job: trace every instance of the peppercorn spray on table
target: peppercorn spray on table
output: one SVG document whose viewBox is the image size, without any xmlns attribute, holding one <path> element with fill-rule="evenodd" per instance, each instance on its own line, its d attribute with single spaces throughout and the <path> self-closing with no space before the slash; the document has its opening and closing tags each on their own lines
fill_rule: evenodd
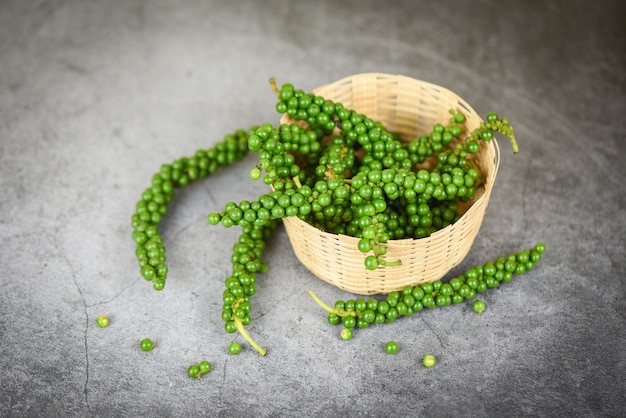
<svg viewBox="0 0 626 418">
<path fill-rule="evenodd" d="M 499 257 L 494 260 L 467 270 L 464 274 L 455 277 L 446 283 L 439 280 L 432 282 L 425 282 L 415 286 L 406 286 L 400 291 L 391 291 L 383 301 L 373 298 L 363 299 L 339 300 L 331 307 L 320 300 L 314 292 L 310 291 L 312 298 L 324 309 L 328 312 L 327 322 L 332 325 L 341 325 L 346 329 L 363 329 L 375 324 L 391 324 L 397 319 L 403 317 L 409 317 L 422 310 L 461 304 L 466 301 L 471 301 L 481 294 L 504 283 L 510 282 L 513 278 L 533 269 L 540 260 L 546 249 L 544 243 L 537 243 L 534 247 L 503 257 Z M 477 300 L 472 304 L 472 309 L 479 314 L 483 312 L 485 305 L 483 301 Z"/>
</svg>

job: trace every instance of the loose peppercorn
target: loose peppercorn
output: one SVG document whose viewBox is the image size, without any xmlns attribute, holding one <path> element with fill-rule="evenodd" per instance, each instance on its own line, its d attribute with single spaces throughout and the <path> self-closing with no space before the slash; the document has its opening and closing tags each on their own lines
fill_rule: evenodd
<svg viewBox="0 0 626 418">
<path fill-rule="evenodd" d="M 187 372 L 188 376 L 192 378 L 199 378 L 203 375 L 209 373 L 211 370 L 211 365 L 212 364 L 207 361 L 202 361 L 197 365 L 193 365 L 188 367 Z"/>
<path fill-rule="evenodd" d="M 234 342 L 229 345 L 228 350 L 229 354 L 234 355 L 238 355 L 241 351 L 241 345 L 238 343 L 234 343 Z"/>
<path fill-rule="evenodd" d="M 200 376 L 200 368 L 196 365 L 192 365 L 191 367 L 190 365 L 187 371 L 188 376 L 194 378 L 199 378 Z"/>
<path fill-rule="evenodd" d="M 481 314 L 484 310 L 486 306 L 484 302 L 481 300 L 477 300 L 473 302 L 472 307 L 475 313 L 476 312 L 477 314 Z"/>
<path fill-rule="evenodd" d="M 430 354 L 425 356 L 424 355 L 423 362 L 424 366 L 428 368 L 433 368 L 431 367 L 435 366 L 437 359 L 436 361 L 436 357 Z"/>
<path fill-rule="evenodd" d="M 396 354 L 398 351 L 399 347 L 396 341 L 390 341 L 385 344 L 385 351 L 389 354 Z"/>
<path fill-rule="evenodd" d="M 351 340 L 353 337 L 353 333 L 352 329 L 348 328 L 343 328 L 340 334 L 342 339 L 345 340 Z"/>
<path fill-rule="evenodd" d="M 109 318 L 105 315 L 101 315 L 96 318 L 96 322 L 97 324 L 100 328 L 104 328 L 108 326 L 109 324 Z"/>
<path fill-rule="evenodd" d="M 140 346 L 141 350 L 146 352 L 151 351 L 154 347 L 155 346 L 153 342 L 149 339 L 145 338 L 147 339 L 142 339 L 140 342 Z"/>
</svg>

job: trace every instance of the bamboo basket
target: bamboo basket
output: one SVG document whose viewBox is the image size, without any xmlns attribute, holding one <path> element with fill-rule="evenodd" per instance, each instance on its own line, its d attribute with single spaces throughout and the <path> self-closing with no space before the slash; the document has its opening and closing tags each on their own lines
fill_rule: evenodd
<svg viewBox="0 0 626 418">
<path fill-rule="evenodd" d="M 424 238 L 418 239 L 401 239 L 388 241 L 386 259 L 391 261 L 400 259 L 403 263 L 398 266 L 381 266 L 372 271 L 365 268 L 364 261 L 366 255 L 357 248 L 358 238 L 325 232 L 295 217 L 284 218 L 285 228 L 294 251 L 301 263 L 317 277 L 346 291 L 362 295 L 387 293 L 411 286 L 440 279 L 463 260 L 469 251 L 481 226 L 499 166 L 499 148 L 495 139 L 486 143 L 481 141 L 481 148 L 475 160 L 485 179 L 485 183 L 470 202 L 462 209 L 466 212 L 458 221 Z M 436 123 L 446 124 L 450 116 L 449 109 L 455 109 L 465 114 L 464 134 L 476 129 L 483 120 L 462 98 L 445 88 L 404 76 L 378 73 L 365 73 L 351 76 L 315 89 L 313 93 L 343 105 L 381 123 L 389 130 L 399 133 L 404 142 L 428 133 Z M 287 114 L 281 119 L 281 123 L 294 123 Z"/>
</svg>

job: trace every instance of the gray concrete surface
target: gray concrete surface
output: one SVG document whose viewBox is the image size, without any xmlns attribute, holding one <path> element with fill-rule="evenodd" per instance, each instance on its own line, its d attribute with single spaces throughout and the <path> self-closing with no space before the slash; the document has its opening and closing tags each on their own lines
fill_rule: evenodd
<svg viewBox="0 0 626 418">
<path fill-rule="evenodd" d="M 14 417 L 369 416 L 624 416 L 626 360 L 625 317 L 626 153 L 626 10 L 624 1 L 313 1 L 15 1 L 0 1 L 0 416 Z M 371 71 L 401 74 L 443 85 L 459 94 L 483 115 L 494 109 L 512 120 L 522 150 L 517 156 L 502 142 L 502 165 L 481 231 L 460 270 L 544 240 L 548 249 L 541 264 L 526 276 L 483 295 L 488 307 L 480 318 L 465 305 L 431 311 L 358 332 L 353 340 L 345 343 L 306 293 L 311 288 L 329 302 L 351 296 L 315 278 L 296 260 L 282 228 L 271 241 L 266 256 L 271 270 L 259 280 L 250 332 L 269 352 L 262 358 L 247 346 L 237 358 L 226 354 L 227 344 L 242 337 L 224 333 L 220 316 L 223 281 L 230 269 L 229 255 L 237 230 L 207 226 L 205 215 L 229 200 L 258 195 L 264 186 L 246 179 L 254 157 L 178 192 L 161 229 L 166 243 L 170 274 L 165 291 L 156 293 L 138 274 L 129 220 L 137 200 L 161 164 L 206 148 L 236 129 L 278 120 L 268 77 L 310 89 L 352 74 Z M 214 370 L 199 381 L 186 377 L 186 367 L 202 360 L 211 361 Z M 438 356 L 437 367 L 426 370 L 419 362 L 427 352 Z M 140 352 L 138 340 L 150 336 L 157 345 L 151 353 Z M 392 339 L 401 345 L 397 356 L 385 355 L 382 344 Z M 109 328 L 97 329 L 94 319 L 102 313 L 112 318 Z"/>
</svg>

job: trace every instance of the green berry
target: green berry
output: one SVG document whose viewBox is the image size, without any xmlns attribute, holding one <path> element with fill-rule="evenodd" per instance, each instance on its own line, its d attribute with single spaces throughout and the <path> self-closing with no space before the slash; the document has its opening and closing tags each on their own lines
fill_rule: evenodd
<svg viewBox="0 0 626 418">
<path fill-rule="evenodd" d="M 340 334 L 342 339 L 345 340 L 351 340 L 353 336 L 353 332 L 352 329 L 348 328 L 343 328 Z"/>
<path fill-rule="evenodd" d="M 494 112 L 489 112 L 486 117 L 488 122 L 493 123 L 495 123 L 499 118 L 498 114 Z"/>
<path fill-rule="evenodd" d="M 96 318 L 96 322 L 97 324 L 100 328 L 104 328 L 108 326 L 109 324 L 109 318 L 105 315 L 101 315 Z"/>
<path fill-rule="evenodd" d="M 334 313 L 329 313 L 328 318 L 328 323 L 332 325 L 338 325 L 341 321 L 341 317 L 338 315 Z"/>
<path fill-rule="evenodd" d="M 390 341 L 386 343 L 385 347 L 385 351 L 389 354 L 395 354 L 399 351 L 398 350 L 399 347 L 397 343 L 393 341 Z"/>
<path fill-rule="evenodd" d="M 156 274 L 154 269 L 151 265 L 145 264 L 141 269 L 141 274 L 145 279 L 149 281 L 153 280 Z"/>
<path fill-rule="evenodd" d="M 539 254 L 543 254 L 541 253 L 545 252 L 546 248 L 545 244 L 544 244 L 540 242 L 536 244 L 535 249 Z"/>
<path fill-rule="evenodd" d="M 346 316 L 342 318 L 342 324 L 343 324 L 345 328 L 354 328 L 356 325 L 356 318 L 352 316 Z"/>
<path fill-rule="evenodd" d="M 229 353 L 232 355 L 238 355 L 241 351 L 241 345 L 237 343 L 231 343 L 228 348 Z"/>
<path fill-rule="evenodd" d="M 370 255 L 365 258 L 365 265 L 368 270 L 376 270 L 378 267 L 379 263 L 376 257 L 377 256 Z"/>
<path fill-rule="evenodd" d="M 209 213 L 207 216 L 207 220 L 210 225 L 216 225 L 220 222 L 221 218 L 221 217 L 218 213 L 212 212 L 214 213 Z"/>
<path fill-rule="evenodd" d="M 192 378 L 199 378 L 200 376 L 200 370 L 199 366 L 195 365 L 193 365 L 189 367 L 187 371 L 188 376 Z"/>
<path fill-rule="evenodd" d="M 481 314 L 484 310 L 486 305 L 485 304 L 482 300 L 477 300 L 473 302 L 472 307 L 475 312 L 479 314 Z"/>
<path fill-rule="evenodd" d="M 254 167 L 250 172 L 249 174 L 251 179 L 253 180 L 257 180 L 260 179 L 261 175 L 261 171 L 258 167 Z"/>
<path fill-rule="evenodd" d="M 141 340 L 140 345 L 141 350 L 146 352 L 150 351 L 154 348 L 154 344 L 151 340 L 146 338 L 146 339 Z"/>
<path fill-rule="evenodd" d="M 432 368 L 436 363 L 436 357 L 430 354 L 428 355 L 427 355 L 423 358 L 423 362 L 424 366 L 428 368 Z"/>
<path fill-rule="evenodd" d="M 207 361 L 203 361 L 198 364 L 200 374 L 205 374 L 210 372 L 212 367 L 211 365 L 212 364 Z"/>
</svg>

